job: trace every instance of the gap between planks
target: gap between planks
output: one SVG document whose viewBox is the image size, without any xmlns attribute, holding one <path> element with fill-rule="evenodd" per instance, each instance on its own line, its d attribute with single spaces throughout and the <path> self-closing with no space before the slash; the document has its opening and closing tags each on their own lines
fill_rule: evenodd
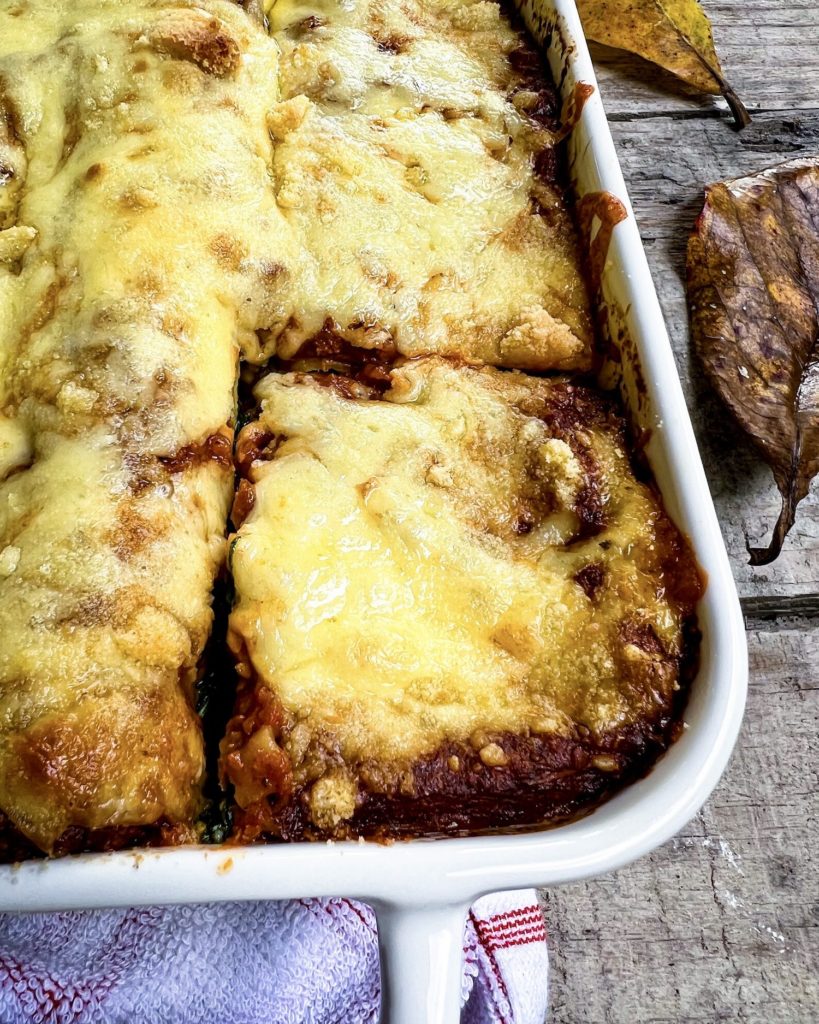
<svg viewBox="0 0 819 1024">
<path fill-rule="evenodd" d="M 793 630 L 806 629 L 812 630 L 817 629 L 819 616 L 819 594 L 803 594 L 805 595 L 779 596 L 756 595 L 741 598 L 740 602 L 748 630 L 754 629 L 767 631 L 785 629 Z"/>
<path fill-rule="evenodd" d="M 679 121 L 720 120 L 724 121 L 728 129 L 738 132 L 726 104 L 709 108 L 677 109 L 669 108 L 629 112 L 623 111 L 607 111 L 607 120 L 612 123 L 626 123 L 664 119 Z M 819 107 L 810 107 L 789 111 L 777 106 L 766 107 L 760 106 L 749 110 L 752 125 L 757 117 L 774 115 L 809 116 L 819 114 Z M 605 107 L 605 95 L 603 101 Z"/>
</svg>

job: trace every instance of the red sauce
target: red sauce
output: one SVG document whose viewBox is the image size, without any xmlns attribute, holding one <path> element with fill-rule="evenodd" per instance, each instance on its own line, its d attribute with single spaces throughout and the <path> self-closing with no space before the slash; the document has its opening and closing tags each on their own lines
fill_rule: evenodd
<svg viewBox="0 0 819 1024">
<path fill-rule="evenodd" d="M 189 444 L 180 449 L 174 456 L 162 457 L 160 461 L 170 473 L 174 474 L 182 472 L 191 466 L 211 461 L 229 469 L 232 465 L 232 447 L 233 433 L 231 427 L 225 426 L 222 430 L 207 437 L 204 442 Z"/>
<path fill-rule="evenodd" d="M 293 789 L 292 774 L 289 759 L 284 751 L 276 742 L 284 723 L 284 712 L 280 703 L 267 687 L 247 683 L 240 688 L 234 716 L 229 722 L 221 746 L 220 770 L 224 780 L 234 786 L 235 805 L 233 838 L 240 842 L 252 842 L 261 834 L 275 832 L 277 811 L 289 801 Z M 256 736 L 263 736 L 263 742 L 248 742 Z"/>
<path fill-rule="evenodd" d="M 598 294 L 614 227 L 627 218 L 626 208 L 620 200 L 610 193 L 603 191 L 588 193 L 579 200 L 576 206 L 578 227 L 587 253 L 587 270 L 590 285 L 593 293 Z M 593 239 L 592 232 L 595 219 L 599 221 L 599 228 Z"/>
</svg>

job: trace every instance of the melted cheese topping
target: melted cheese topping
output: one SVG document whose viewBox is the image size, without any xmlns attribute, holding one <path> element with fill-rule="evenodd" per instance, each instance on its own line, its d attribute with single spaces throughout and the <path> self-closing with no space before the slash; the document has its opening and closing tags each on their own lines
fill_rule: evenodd
<svg viewBox="0 0 819 1024">
<path fill-rule="evenodd" d="M 70 824 L 88 828 L 189 819 L 198 807 L 203 754 L 198 724 L 191 708 L 192 685 L 211 621 L 210 590 L 223 553 L 227 497 L 224 471 L 214 464 L 173 475 L 158 468 L 142 493 L 134 493 L 133 477 L 107 431 L 99 426 L 81 438 L 49 437 L 30 469 L 16 474 L 0 486 L 0 689 L 0 789 L 3 810 L 23 832 L 47 850 Z"/>
<path fill-rule="evenodd" d="M 202 439 L 232 417 L 236 359 L 241 345 L 255 351 L 257 328 L 278 329 L 293 313 L 285 291 L 297 245 L 278 211 L 269 184 L 270 141 L 264 124 L 268 98 L 277 91 L 276 45 L 230 2 L 190 8 L 100 0 L 65 5 L 23 0 L 4 12 L 0 35 L 2 97 L 26 166 L 15 177 L 14 239 L 27 232 L 21 264 L 0 264 L 4 293 L 3 380 L 6 415 L 11 405 L 40 427 L 80 430 L 102 418 L 123 420 L 120 433 L 136 434 L 152 454 L 171 454 L 191 440 Z"/>
<path fill-rule="evenodd" d="M 276 141 L 274 168 L 277 202 L 305 248 L 298 313 L 277 342 L 277 353 L 288 359 L 329 320 L 354 344 L 372 345 L 372 337 L 387 338 L 404 355 L 439 353 L 498 365 L 570 369 L 590 366 L 592 337 L 586 292 L 579 268 L 573 227 L 558 190 L 535 174 L 535 159 L 555 144 L 554 135 L 525 112 L 538 97 L 508 61 L 520 40 L 493 3 L 397 2 L 305 3 L 278 0 L 270 12 L 271 26 L 282 48 L 281 103 L 270 111 L 269 124 Z"/>
<path fill-rule="evenodd" d="M 567 384 L 489 370 L 470 370 L 432 359 L 407 364 L 394 372 L 384 401 L 347 399 L 335 389 L 298 376 L 268 376 L 258 388 L 263 413 L 253 429 L 278 440 L 250 469 L 256 502 L 233 543 L 231 561 L 238 599 L 230 621 L 234 648 L 243 651 L 257 680 L 274 691 L 289 718 L 284 741 L 300 785 L 330 772 L 334 783 L 310 794 L 313 820 L 324 828 L 353 813 L 349 794 L 361 769 L 371 781 L 376 763 L 388 779 L 451 739 L 486 747 L 486 763 L 501 763 L 505 752 L 485 734 L 554 733 L 571 736 L 579 725 L 600 736 L 668 708 L 675 688 L 682 613 L 663 589 L 666 518 L 650 490 L 635 479 L 619 435 L 592 394 L 575 388 L 570 425 L 561 427 Z M 583 510 L 591 492 L 604 515 L 602 528 L 584 539 Z M 591 564 L 602 580 L 592 597 L 574 577 Z M 654 637 L 647 646 L 631 640 L 640 634 Z M 339 753 L 347 771 L 338 775 Z"/>
<path fill-rule="evenodd" d="M 257 351 L 256 329 L 276 330 L 291 317 L 288 262 L 296 244 L 272 197 L 266 110 L 277 89 L 277 46 L 239 7 L 221 0 L 175 5 L 150 0 L 16 0 L 0 7 L 0 562 L 0 808 L 33 840 L 47 850 L 69 825 L 85 828 L 189 819 L 197 811 L 203 762 L 199 726 L 191 708 L 193 678 L 211 624 L 210 589 L 224 551 L 224 529 L 232 481 L 229 440 L 239 350 Z"/>
<path fill-rule="evenodd" d="M 199 809 L 203 751 L 191 693 L 211 622 L 210 589 L 221 562 L 232 477 L 229 462 L 238 361 L 296 357 L 302 344 L 327 329 L 351 344 L 534 369 L 588 369 L 593 333 L 571 219 L 548 171 L 554 142 L 535 75 L 514 70 L 519 38 L 492 3 L 433 0 L 278 2 L 270 9 L 271 33 L 229 0 L 5 0 L 0 18 L 0 811 L 47 851 L 66 830 L 190 821 Z M 286 710 L 282 743 L 317 827 L 331 829 L 355 811 L 359 775 L 382 789 L 447 740 L 472 742 L 486 765 L 504 764 L 503 734 L 606 732 L 667 709 L 675 683 L 681 612 L 663 590 L 660 533 L 668 525 L 650 491 L 635 481 L 617 431 L 587 394 L 555 416 L 568 384 L 459 367 L 433 357 L 395 369 L 385 401 L 353 400 L 303 377 L 269 377 L 258 389 L 264 407 L 258 427 L 285 438 L 270 461 L 254 464 L 255 506 L 232 546 L 237 596 L 230 641 Z M 270 724 L 248 739 L 249 760 L 281 767 Z M 588 531 L 589 502 L 606 521 L 601 533 Z M 576 582 L 591 567 L 594 587 Z"/>
</svg>

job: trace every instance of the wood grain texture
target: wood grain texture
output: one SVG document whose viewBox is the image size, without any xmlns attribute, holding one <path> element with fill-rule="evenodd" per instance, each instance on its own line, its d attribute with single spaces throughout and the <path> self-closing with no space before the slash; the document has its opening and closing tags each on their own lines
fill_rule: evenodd
<svg viewBox="0 0 819 1024">
<path fill-rule="evenodd" d="M 741 175 L 802 155 L 819 154 L 819 6 L 812 0 L 705 0 L 726 75 L 754 114 L 754 123 L 742 133 L 733 132 L 723 101 L 693 95 L 671 78 L 640 61 L 594 47 L 603 97 L 663 308 L 749 625 L 751 679 L 747 717 L 732 764 L 707 806 L 672 843 L 615 875 L 542 894 L 551 935 L 552 975 L 550 1024 L 709 1024 L 720 1021 L 748 1024 L 815 1024 L 819 1019 L 819 784 L 819 496 L 816 485 L 775 565 L 754 570 L 747 563 L 744 534 L 759 543 L 775 521 L 779 502 L 771 476 L 708 390 L 690 351 L 683 280 L 685 246 L 707 182 Z"/>
</svg>

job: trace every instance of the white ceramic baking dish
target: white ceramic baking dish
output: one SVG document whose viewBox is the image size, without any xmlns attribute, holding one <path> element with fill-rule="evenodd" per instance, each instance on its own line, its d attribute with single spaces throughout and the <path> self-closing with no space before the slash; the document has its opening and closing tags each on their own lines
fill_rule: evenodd
<svg viewBox="0 0 819 1024">
<path fill-rule="evenodd" d="M 565 98 L 571 96 L 578 81 L 596 86 L 569 140 L 573 185 L 579 196 L 604 189 L 622 199 L 629 216 L 615 228 L 602 281 L 607 308 L 620 311 L 633 344 L 623 354 L 625 387 L 632 417 L 651 430 L 647 453 L 669 512 L 689 537 L 709 582 L 698 612 L 703 636 L 701 665 L 685 715 L 686 730 L 650 774 L 583 819 L 549 830 L 519 835 L 412 841 L 385 847 L 365 842 L 221 849 L 211 847 L 87 855 L 0 868 L 0 909 L 22 911 L 171 903 L 344 895 L 370 902 L 378 916 L 384 987 L 382 1020 L 395 1024 L 455 1024 L 458 1018 L 462 932 L 466 909 L 477 897 L 489 891 L 555 885 L 610 871 L 666 842 L 697 812 L 718 780 L 728 760 L 739 729 L 747 686 L 747 656 L 743 622 L 729 564 L 688 416 L 663 319 L 626 191 L 573 0 L 518 0 L 527 25 L 544 49 Z"/>
</svg>

